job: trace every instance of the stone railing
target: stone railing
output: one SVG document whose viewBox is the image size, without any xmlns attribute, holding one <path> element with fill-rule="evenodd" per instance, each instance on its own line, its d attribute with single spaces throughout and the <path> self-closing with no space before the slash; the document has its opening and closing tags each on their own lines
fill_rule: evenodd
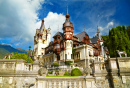
<svg viewBox="0 0 130 88">
<path fill-rule="evenodd" d="M 88 78 L 84 77 L 38 77 L 37 79 L 36 77 L 37 83 L 37 87 L 40 88 L 98 88 L 95 86 L 95 82 L 94 77 L 86 77 Z"/>
</svg>

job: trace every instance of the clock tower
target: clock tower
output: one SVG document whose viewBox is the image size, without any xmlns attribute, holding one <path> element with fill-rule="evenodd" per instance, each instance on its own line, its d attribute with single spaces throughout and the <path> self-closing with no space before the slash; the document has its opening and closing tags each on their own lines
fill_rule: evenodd
<svg viewBox="0 0 130 88">
<path fill-rule="evenodd" d="M 67 6 L 67 11 L 65 23 L 63 25 L 63 35 L 65 42 L 64 41 L 65 49 L 65 60 L 72 60 L 72 54 L 73 40 L 73 25 L 70 21 L 69 17 L 70 17 L 68 13 L 68 8 Z"/>
</svg>

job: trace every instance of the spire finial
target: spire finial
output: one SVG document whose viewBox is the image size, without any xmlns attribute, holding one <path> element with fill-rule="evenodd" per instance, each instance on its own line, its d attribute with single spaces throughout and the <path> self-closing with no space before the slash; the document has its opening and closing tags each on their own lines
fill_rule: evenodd
<svg viewBox="0 0 130 88">
<path fill-rule="evenodd" d="M 44 19 L 44 12 L 43 14 L 43 21 Z"/>
<path fill-rule="evenodd" d="M 67 6 L 67 16 L 68 14 L 68 4 Z"/>
<path fill-rule="evenodd" d="M 84 26 L 84 33 L 85 31 L 85 24 Z"/>
<path fill-rule="evenodd" d="M 97 24 L 97 33 L 99 33 L 99 29 Z"/>
<path fill-rule="evenodd" d="M 44 24 L 44 12 L 43 15 L 42 24 Z"/>
</svg>

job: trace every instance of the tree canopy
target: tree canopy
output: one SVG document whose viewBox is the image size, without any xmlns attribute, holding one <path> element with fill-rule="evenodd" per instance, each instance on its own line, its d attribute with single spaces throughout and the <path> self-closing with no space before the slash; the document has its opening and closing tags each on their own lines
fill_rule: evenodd
<svg viewBox="0 0 130 88">
<path fill-rule="evenodd" d="M 121 26 L 117 26 L 116 28 L 113 28 L 109 30 L 109 35 L 103 36 L 102 37 L 104 41 L 104 47 L 105 45 L 108 49 L 111 57 L 116 57 L 117 55 L 117 51 L 116 50 L 122 51 L 126 51 L 127 55 L 130 56 L 130 40 L 128 34 L 128 29 L 126 29 L 126 28 L 123 24 L 122 28 Z"/>
<path fill-rule="evenodd" d="M 29 63 L 33 63 L 33 61 L 30 56 L 29 58 L 28 55 L 25 53 L 20 53 L 17 52 L 13 53 L 13 55 L 9 58 L 12 59 L 22 59 L 26 61 L 27 63 L 28 61 L 28 57 L 29 59 Z"/>
</svg>

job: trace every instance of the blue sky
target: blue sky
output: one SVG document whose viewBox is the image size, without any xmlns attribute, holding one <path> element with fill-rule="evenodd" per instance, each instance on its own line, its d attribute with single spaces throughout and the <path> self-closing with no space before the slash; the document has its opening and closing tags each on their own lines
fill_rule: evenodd
<svg viewBox="0 0 130 88">
<path fill-rule="evenodd" d="M 42 18 L 44 12 L 45 22 L 45 26 L 46 28 L 51 27 L 51 32 L 52 36 L 51 37 L 57 32 L 58 28 L 62 33 L 62 24 L 63 24 L 65 20 L 66 10 L 67 4 L 70 17 L 70 19 L 74 26 L 74 34 L 80 33 L 80 32 L 84 31 L 84 27 L 90 38 L 91 38 L 96 34 L 97 26 L 98 24 L 101 34 L 103 35 L 107 35 L 110 28 L 120 25 L 120 26 L 124 25 L 126 26 L 130 25 L 130 0 L 1 0 L 0 3 L 0 31 L 1 29 L 0 36 L 0 44 L 9 44 L 16 48 L 19 48 L 28 49 L 29 46 L 32 46 L 32 50 L 34 46 L 33 39 L 34 41 L 34 36 L 37 28 L 40 28 Z"/>
</svg>

